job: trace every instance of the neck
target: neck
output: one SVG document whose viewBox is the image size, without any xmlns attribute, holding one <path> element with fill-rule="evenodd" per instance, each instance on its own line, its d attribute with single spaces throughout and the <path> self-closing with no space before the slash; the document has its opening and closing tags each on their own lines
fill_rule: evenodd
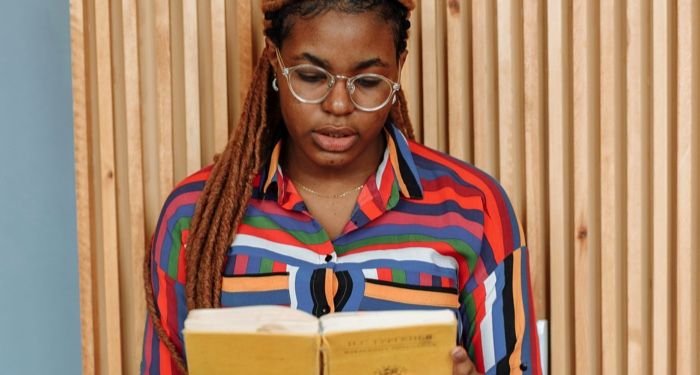
<svg viewBox="0 0 700 375">
<path fill-rule="evenodd" d="M 318 164 L 311 160 L 299 149 L 292 144 L 284 142 L 283 156 L 285 173 L 294 181 L 323 193 L 337 193 L 365 183 L 368 178 L 376 171 L 383 157 L 385 146 L 385 141 L 383 137 L 371 147 L 356 158 L 344 164 L 331 166 Z"/>
</svg>

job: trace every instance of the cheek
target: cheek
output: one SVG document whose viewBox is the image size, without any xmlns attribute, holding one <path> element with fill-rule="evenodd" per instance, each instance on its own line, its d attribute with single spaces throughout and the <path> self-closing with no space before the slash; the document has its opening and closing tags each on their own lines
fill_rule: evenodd
<svg viewBox="0 0 700 375">
<path fill-rule="evenodd" d="M 374 112 L 359 112 L 366 116 L 364 121 L 368 124 L 371 124 L 371 128 L 376 131 L 381 131 L 387 121 L 390 112 L 390 108 L 386 108 L 388 109 L 384 109 Z"/>
<path fill-rule="evenodd" d="M 287 128 L 292 128 L 297 129 L 304 126 L 302 125 L 309 122 L 304 120 L 309 120 L 311 114 L 313 111 L 313 106 L 308 105 L 298 102 L 289 92 L 280 94 L 280 107 L 283 119 Z"/>
</svg>

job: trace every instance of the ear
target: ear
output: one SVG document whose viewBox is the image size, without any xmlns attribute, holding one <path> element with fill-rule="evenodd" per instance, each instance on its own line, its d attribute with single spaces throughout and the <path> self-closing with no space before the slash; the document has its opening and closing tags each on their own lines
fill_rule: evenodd
<svg viewBox="0 0 700 375">
<path fill-rule="evenodd" d="M 270 39 L 266 37 L 265 40 L 266 47 L 264 53 L 265 58 L 268 59 L 269 62 L 276 72 L 279 70 L 278 61 L 276 55 L 276 46 Z"/>
</svg>

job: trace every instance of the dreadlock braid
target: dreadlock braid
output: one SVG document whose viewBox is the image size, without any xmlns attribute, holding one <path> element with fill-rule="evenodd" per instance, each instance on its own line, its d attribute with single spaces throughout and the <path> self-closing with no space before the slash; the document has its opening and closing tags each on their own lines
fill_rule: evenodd
<svg viewBox="0 0 700 375">
<path fill-rule="evenodd" d="M 197 203 L 186 247 L 186 270 L 196 270 L 192 272 L 186 272 L 186 295 L 188 309 L 212 307 L 220 307 L 221 274 L 227 250 L 232 242 L 235 230 L 244 214 L 246 205 L 252 194 L 253 179 L 256 171 L 260 168 L 264 148 L 263 135 L 268 134 L 267 101 L 271 67 L 264 55 L 258 61 L 250 89 L 245 101 L 244 109 L 237 127 L 226 148 L 215 163 L 210 176 Z M 144 264 L 144 272 L 148 310 L 158 336 L 168 349 L 180 370 L 186 374 L 185 361 L 166 332 L 155 304 L 151 279 L 151 265 L 150 252 L 147 252 Z"/>
<path fill-rule="evenodd" d="M 185 251 L 186 299 L 188 309 L 220 307 L 221 301 L 222 277 L 226 256 L 253 192 L 253 182 L 263 163 L 282 131 L 283 124 L 279 117 L 276 94 L 269 90 L 272 74 L 272 68 L 264 52 L 258 60 L 238 124 L 223 152 L 215 158 L 215 162 L 209 177 L 195 207 Z M 283 39 L 282 24 L 292 14 L 286 11 L 301 3 L 308 3 L 313 10 L 340 4 L 348 11 L 367 11 L 378 8 L 393 15 L 396 24 L 397 56 L 406 48 L 407 33 L 410 23 L 407 18 L 414 5 L 412 0 L 399 0 L 395 2 L 372 0 L 360 2 L 365 5 L 353 5 L 346 0 L 314 0 L 310 1 L 278 0 L 263 0 L 262 8 L 265 13 L 265 34 L 278 44 Z M 170 339 L 162 322 L 155 302 L 151 280 L 152 271 L 151 252 L 147 250 L 143 267 L 147 304 L 150 318 L 160 340 L 167 348 L 180 371 L 186 375 L 187 371 L 184 359 L 174 342 Z M 408 114 L 404 92 L 400 89 L 390 115 L 395 125 L 411 140 L 415 137 Z"/>
<path fill-rule="evenodd" d="M 392 107 L 390 115 L 395 124 L 404 134 L 408 139 L 413 140 L 415 139 L 414 131 L 410 120 L 407 105 L 407 101 L 403 89 L 401 88 L 397 94 L 397 103 Z"/>
</svg>

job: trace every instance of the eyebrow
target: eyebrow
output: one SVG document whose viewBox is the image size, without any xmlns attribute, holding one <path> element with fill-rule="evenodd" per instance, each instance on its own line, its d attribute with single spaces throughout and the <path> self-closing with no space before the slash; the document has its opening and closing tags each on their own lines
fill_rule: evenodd
<svg viewBox="0 0 700 375">
<path fill-rule="evenodd" d="M 388 64 L 387 64 L 379 58 L 375 56 L 375 58 L 368 59 L 360 62 L 356 64 L 353 68 L 354 71 L 360 70 L 375 66 L 382 67 L 388 67 Z M 306 60 L 327 70 L 330 70 L 330 63 L 326 60 L 306 52 L 303 52 L 300 57 Z"/>
</svg>

